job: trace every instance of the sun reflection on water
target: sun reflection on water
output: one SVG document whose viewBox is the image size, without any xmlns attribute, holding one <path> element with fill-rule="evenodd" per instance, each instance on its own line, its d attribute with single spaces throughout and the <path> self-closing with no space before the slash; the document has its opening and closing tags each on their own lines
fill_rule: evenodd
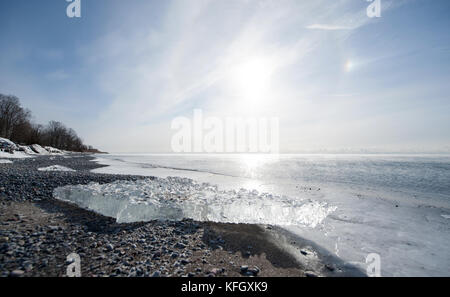
<svg viewBox="0 0 450 297">
<path fill-rule="evenodd" d="M 241 154 L 240 157 L 241 167 L 244 173 L 244 175 L 247 179 L 242 185 L 243 188 L 250 190 L 254 189 L 261 192 L 265 189 L 264 182 L 261 180 L 262 176 L 263 167 L 277 159 L 277 155 L 265 154 Z"/>
</svg>

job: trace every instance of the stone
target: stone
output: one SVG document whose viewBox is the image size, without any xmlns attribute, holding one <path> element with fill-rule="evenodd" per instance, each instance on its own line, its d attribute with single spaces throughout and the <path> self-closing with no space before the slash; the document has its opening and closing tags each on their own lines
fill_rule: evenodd
<svg viewBox="0 0 450 297">
<path fill-rule="evenodd" d="M 306 277 L 318 277 L 318 275 L 313 272 L 309 271 L 306 271 L 305 274 Z"/>
<path fill-rule="evenodd" d="M 13 270 L 10 274 L 11 277 L 19 277 L 23 276 L 24 272 L 23 270 Z"/>
<path fill-rule="evenodd" d="M 260 270 L 257 266 L 253 266 L 255 267 L 248 269 L 248 272 L 252 273 L 255 277 L 256 276 L 259 274 Z"/>
<path fill-rule="evenodd" d="M 244 265 L 240 267 L 241 273 L 246 273 L 248 270 L 248 266 Z"/>
<path fill-rule="evenodd" d="M 174 246 L 176 247 L 174 248 L 183 249 L 187 247 L 182 243 L 178 243 Z"/>
</svg>

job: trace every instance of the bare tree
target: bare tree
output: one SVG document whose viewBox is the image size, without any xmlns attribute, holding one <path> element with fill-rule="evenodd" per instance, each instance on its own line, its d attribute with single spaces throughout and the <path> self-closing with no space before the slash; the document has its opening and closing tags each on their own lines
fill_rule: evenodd
<svg viewBox="0 0 450 297">
<path fill-rule="evenodd" d="M 31 117 L 31 112 L 21 106 L 18 98 L 14 96 L 9 96 L 0 94 L 0 136 L 11 140 L 20 144 L 38 144 L 46 146 L 51 146 L 59 149 L 84 152 L 89 150 L 96 151 L 94 148 L 88 148 L 74 130 L 66 127 L 63 123 L 55 121 L 51 121 L 45 126 L 33 124 L 30 119 Z"/>
<path fill-rule="evenodd" d="M 19 129 L 21 125 L 23 128 L 29 121 L 31 114 L 29 111 L 21 107 L 20 103 L 18 98 L 14 96 L 8 96 L 0 94 L 0 136 L 10 139 L 15 129 Z M 20 131 L 15 131 L 18 133 Z"/>
</svg>

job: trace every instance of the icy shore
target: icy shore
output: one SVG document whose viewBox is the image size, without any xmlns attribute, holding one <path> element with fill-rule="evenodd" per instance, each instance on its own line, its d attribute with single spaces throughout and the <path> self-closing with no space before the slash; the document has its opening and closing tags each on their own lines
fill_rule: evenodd
<svg viewBox="0 0 450 297">
<path fill-rule="evenodd" d="M 274 196 L 289 197 L 302 203 L 306 201 L 326 203 L 327 207 L 337 208 L 314 227 L 303 224 L 282 226 L 285 230 L 311 241 L 331 255 L 336 256 L 348 263 L 365 269 L 367 256 L 373 252 L 381 256 L 381 276 L 448 276 L 450 260 L 448 249 L 450 242 L 449 224 L 450 210 L 449 181 L 450 175 L 450 156 L 442 155 L 282 155 L 277 157 L 248 155 L 230 156 L 183 156 L 142 154 L 144 155 L 107 155 L 99 157 L 96 161 L 109 167 L 98 168 L 94 172 L 114 174 L 129 174 L 164 177 L 173 176 L 188 177 L 196 181 L 217 185 L 220 190 L 231 191 L 242 187 L 270 193 Z M 286 220 L 282 214 L 277 221 Z"/>
</svg>

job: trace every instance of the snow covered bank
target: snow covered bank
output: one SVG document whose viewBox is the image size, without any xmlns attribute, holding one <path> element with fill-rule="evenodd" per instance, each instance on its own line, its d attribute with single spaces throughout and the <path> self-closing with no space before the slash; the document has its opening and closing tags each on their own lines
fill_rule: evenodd
<svg viewBox="0 0 450 297">
<path fill-rule="evenodd" d="M 0 138 L 0 158 L 13 159 L 25 158 L 32 157 L 38 155 L 64 155 L 68 153 L 68 152 L 54 148 L 49 146 L 43 147 L 37 144 L 29 145 L 30 146 L 22 145 L 18 145 L 8 139 L 4 138 Z"/>
<path fill-rule="evenodd" d="M 0 164 L 12 164 L 13 162 L 9 160 L 4 160 L 0 159 Z"/>
<path fill-rule="evenodd" d="M 299 225 L 313 228 L 322 222 L 336 208 L 325 203 L 307 199 L 302 200 L 245 190 L 233 191 L 222 191 L 209 184 L 199 184 L 190 179 L 184 178 L 169 177 L 164 179 L 160 178 L 140 180 L 135 182 L 121 181 L 103 185 L 92 183 L 88 185 L 68 186 L 56 189 L 53 196 L 58 199 L 75 203 L 82 207 L 117 219 L 118 222 L 129 222 L 157 220 L 180 220 L 188 218 L 200 221 L 208 221 L 230 223 L 270 224 L 275 225 Z"/>
</svg>

